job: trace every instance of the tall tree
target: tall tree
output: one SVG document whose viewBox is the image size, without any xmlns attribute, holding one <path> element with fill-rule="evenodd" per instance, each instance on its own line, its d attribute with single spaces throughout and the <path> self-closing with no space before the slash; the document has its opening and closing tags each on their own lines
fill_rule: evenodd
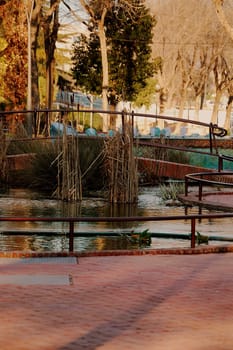
<svg viewBox="0 0 233 350">
<path fill-rule="evenodd" d="M 40 74 L 38 65 L 41 60 L 41 53 L 39 57 L 38 53 L 41 48 L 41 43 L 46 56 L 47 88 L 47 106 L 51 108 L 52 102 L 54 81 L 53 77 L 54 69 L 54 55 L 56 46 L 58 27 L 59 29 L 58 11 L 61 0 L 16 0 L 14 1 L 1 1 L 0 6 L 1 26 L 4 32 L 5 43 L 1 52 L 1 57 L 6 61 L 5 70 L 7 73 L 4 83 L 6 87 L 4 90 L 8 97 L 17 108 L 21 107 L 25 108 L 26 94 L 25 89 L 28 84 L 28 95 L 30 89 L 30 109 L 37 108 L 40 104 L 39 79 Z M 40 40 L 44 32 L 44 43 Z M 32 68 L 27 70 L 27 66 Z M 12 79 L 12 74 L 16 75 Z M 28 75 L 28 83 L 26 78 Z M 30 120 L 31 125 L 33 120 Z"/>
<path fill-rule="evenodd" d="M 106 111 L 108 102 L 107 97 L 107 92 L 109 84 L 109 72 L 107 52 L 107 44 L 105 30 L 105 18 L 108 11 L 114 6 L 115 2 L 111 0 L 80 0 L 80 2 L 83 7 L 89 15 L 92 23 L 95 28 L 97 34 L 99 38 L 101 51 L 102 73 L 102 91 L 103 107 Z M 108 122 L 104 119 L 103 129 L 107 131 L 107 127 Z"/>
<path fill-rule="evenodd" d="M 40 100 L 38 79 L 39 75 L 38 68 L 38 59 L 37 55 L 39 39 L 39 36 L 42 28 L 44 28 L 44 34 L 46 58 L 46 70 L 51 72 L 50 68 L 54 59 L 55 42 L 57 38 L 58 22 L 58 7 L 61 0 L 28 0 L 26 8 L 28 13 L 32 4 L 33 6 L 32 13 L 30 19 L 30 29 L 31 51 L 31 63 L 32 71 L 31 69 L 32 81 L 32 108 L 37 108 L 40 104 Z M 49 79 L 47 96 L 50 96 L 51 83 L 52 79 L 49 73 L 48 74 L 48 81 Z M 49 102 L 49 97 L 47 97 L 47 98 Z"/>
<path fill-rule="evenodd" d="M 196 1 L 176 0 L 175 2 L 171 0 L 159 1 L 147 0 L 156 17 L 157 23 L 155 27 L 154 43 L 153 47 L 154 55 L 161 55 L 163 64 L 158 76 L 159 85 L 161 92 L 165 88 L 168 92 L 167 109 L 178 106 L 181 115 L 182 106 L 181 101 L 182 95 L 187 103 L 191 95 L 193 101 L 199 100 L 198 110 L 202 106 L 206 96 L 213 99 L 217 95 L 213 69 L 218 64 L 218 71 L 221 72 L 221 60 L 216 60 L 217 57 L 224 57 L 229 72 L 231 71 L 232 61 L 231 44 L 229 39 L 219 22 L 212 19 L 215 17 L 213 4 L 207 0 L 202 1 L 196 7 Z M 232 22 L 232 11 L 229 0 L 225 0 L 223 9 L 230 25 Z M 230 82 L 225 81 L 224 96 L 231 90 L 227 87 Z M 213 110 L 213 116 L 212 120 L 217 120 Z M 198 114 L 196 110 L 196 119 Z"/>
<path fill-rule="evenodd" d="M 41 32 L 41 29 L 44 28 L 44 46 L 46 54 L 46 64 L 47 92 L 46 92 L 48 107 L 51 107 L 52 95 L 51 91 L 53 86 L 52 81 L 52 69 L 51 69 L 54 58 L 55 45 L 58 26 L 57 13 L 60 0 L 24 0 L 25 10 L 27 16 L 28 36 L 28 65 L 31 69 L 28 69 L 28 109 L 38 108 L 40 105 L 39 80 L 38 59 L 38 45 Z M 30 137 L 32 134 L 32 115 L 28 113 L 27 128 Z M 55 19 L 53 23 L 53 18 Z M 52 26 L 52 29 L 49 27 Z"/>
<path fill-rule="evenodd" d="M 32 108 L 37 108 L 40 104 L 39 88 L 38 79 L 39 74 L 38 69 L 37 52 L 38 46 L 38 42 L 41 20 L 41 16 L 43 1 L 45 0 L 34 0 L 34 4 L 30 22 L 29 25 L 30 25 L 30 29 L 31 51 L 31 72 L 32 90 L 31 95 L 32 93 Z M 30 7 L 26 9 L 29 11 Z M 29 6 L 31 5 L 29 2 Z"/>
<path fill-rule="evenodd" d="M 213 69 L 216 92 L 215 101 L 212 116 L 212 120 L 211 120 L 213 124 L 217 124 L 218 122 L 218 108 L 221 101 L 221 98 L 224 92 L 225 92 L 232 86 L 233 78 L 231 74 L 231 70 L 228 63 L 226 59 L 223 55 L 222 56 L 221 54 L 216 57 L 215 62 Z"/>
<path fill-rule="evenodd" d="M 233 27 L 231 23 L 229 21 L 226 14 L 227 10 L 225 13 L 224 6 L 225 1 L 223 0 L 212 0 L 213 4 L 214 4 L 217 16 L 219 21 L 223 27 L 229 35 L 232 40 L 233 40 Z"/>
<path fill-rule="evenodd" d="M 231 12 L 227 10 L 229 9 L 224 9 L 225 0 L 213 0 L 212 1 L 214 5 L 217 17 L 222 26 L 228 34 L 231 40 L 233 40 L 233 27 L 232 22 L 231 24 L 228 16 L 227 18 L 227 14 Z M 226 114 L 225 123 L 224 127 L 228 130 L 230 127 L 230 122 L 231 112 L 233 104 L 233 85 L 232 80 L 228 85 L 227 89 L 228 93 L 228 100 L 226 110 Z"/>
<path fill-rule="evenodd" d="M 105 38 L 104 51 L 99 32 L 99 23 L 93 23 L 92 17 L 89 24 L 91 32 L 90 37 L 80 36 L 74 46 L 74 51 L 73 60 L 74 64 L 73 69 L 73 75 L 79 85 L 84 87 L 90 91 L 99 93 L 101 83 L 102 94 L 104 101 L 103 106 L 105 110 L 109 104 L 114 106 L 118 99 L 130 100 L 134 100 L 140 89 L 145 86 L 147 78 L 153 76 L 154 70 L 154 63 L 150 61 L 152 37 L 152 30 L 154 23 L 153 17 L 149 14 L 148 9 L 144 6 L 142 1 L 132 1 L 128 2 L 118 1 L 118 6 L 113 8 L 113 1 L 111 1 L 111 6 L 105 15 L 105 23 L 104 34 Z M 105 130 L 109 127 L 105 124 L 104 128 Z M 124 2 L 126 7 L 122 6 Z M 94 75 L 97 79 L 93 79 Z"/>
<path fill-rule="evenodd" d="M 153 76 L 156 67 L 155 62 L 151 60 L 151 47 L 153 36 L 153 32 L 152 31 L 155 24 L 154 18 L 149 14 L 149 10 L 142 3 L 143 2 L 134 2 L 134 6 L 131 11 L 127 11 L 122 7 L 116 8 L 107 14 L 106 19 L 106 33 L 108 41 L 108 46 L 111 48 L 108 55 L 109 59 L 109 67 L 110 75 L 109 84 L 110 92 L 113 92 L 113 103 L 115 95 L 121 100 L 134 101 L 139 91 L 146 86 L 147 79 Z"/>
<path fill-rule="evenodd" d="M 0 54 L 3 59 L 4 57 L 4 63 L 2 68 L 4 69 L 2 83 L 4 86 L 3 92 L 4 96 L 3 96 L 10 106 L 14 109 L 25 108 L 26 84 L 25 76 L 27 76 L 26 66 L 27 60 L 27 42 L 25 30 L 25 15 L 23 9 L 22 3 L 20 0 L 16 0 L 13 2 L 10 1 L 6 2 L 1 2 L 0 7 L 0 16 L 2 31 L 4 37 L 5 43 Z"/>
<path fill-rule="evenodd" d="M 46 107 L 50 109 L 52 108 L 53 96 L 54 79 L 55 57 L 56 41 L 57 43 L 59 24 L 59 6 L 60 0 L 50 0 L 50 5 L 46 12 L 44 11 L 43 19 L 44 41 L 44 45 L 46 57 Z"/>
<path fill-rule="evenodd" d="M 88 92 L 92 94 L 101 94 L 102 88 L 102 67 L 100 51 L 99 46 L 99 41 L 97 35 L 94 33 L 90 33 L 90 37 L 86 37 L 84 34 L 80 34 L 73 46 L 73 57 L 72 55 L 73 65 L 72 72 L 77 85 L 83 88 Z"/>
</svg>

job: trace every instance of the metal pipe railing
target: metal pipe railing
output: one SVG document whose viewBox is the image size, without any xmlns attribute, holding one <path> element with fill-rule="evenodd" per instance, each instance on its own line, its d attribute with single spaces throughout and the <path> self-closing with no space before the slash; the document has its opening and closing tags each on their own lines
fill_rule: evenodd
<svg viewBox="0 0 233 350">
<path fill-rule="evenodd" d="M 233 173 L 232 171 L 224 172 L 216 172 L 212 171 L 214 172 L 206 172 L 189 174 L 185 175 L 185 195 L 187 198 L 188 194 L 188 189 L 189 183 L 197 183 L 198 185 L 198 196 L 200 202 L 202 200 L 203 188 L 204 184 L 208 186 L 218 186 L 229 187 L 233 187 Z M 232 176 L 232 182 L 230 182 L 211 180 L 202 177 L 206 176 L 211 177 L 216 176 L 216 175 L 221 177 L 226 176 Z"/>
<path fill-rule="evenodd" d="M 218 157 L 218 170 L 220 173 L 223 169 L 223 161 L 225 160 L 231 162 L 233 162 L 233 158 L 232 156 L 219 154 Z"/>
<path fill-rule="evenodd" d="M 58 108 L 54 109 L 49 109 L 47 108 L 28 110 L 0 111 L 0 117 L 13 114 L 20 115 L 26 115 L 31 114 L 33 119 L 34 133 L 37 137 L 37 125 L 40 113 L 46 115 L 46 129 L 48 129 L 49 123 L 49 114 L 65 112 L 67 113 L 70 112 L 74 113 L 75 112 L 80 113 L 80 112 L 96 114 L 101 114 L 102 116 L 107 118 L 109 114 L 118 116 L 122 115 L 123 119 L 127 117 L 131 118 L 132 126 L 133 126 L 135 117 L 151 118 L 156 120 L 158 119 L 189 124 L 207 128 L 209 132 L 209 136 L 210 150 L 212 153 L 213 145 L 213 141 L 215 141 L 215 136 L 221 137 L 225 136 L 227 132 L 224 128 L 220 127 L 216 124 L 209 123 L 193 120 L 171 116 L 162 115 L 154 114 L 140 113 L 136 113 L 133 111 L 113 111 L 97 109 L 81 109 L 79 105 L 77 105 L 77 108 L 66 108 L 62 110 Z"/>
<path fill-rule="evenodd" d="M 172 216 L 152 216 L 144 217 L 140 216 L 128 217 L 68 217 L 50 218 L 52 217 L 0 217 L 0 222 L 55 222 L 65 222 L 69 223 L 69 252 L 74 252 L 74 223 L 81 222 L 143 222 L 154 221 L 152 222 L 165 221 L 190 220 L 191 236 L 191 248 L 195 248 L 196 234 L 196 220 L 219 218 L 233 218 L 233 213 L 227 213 L 199 214 L 186 215 Z"/>
</svg>

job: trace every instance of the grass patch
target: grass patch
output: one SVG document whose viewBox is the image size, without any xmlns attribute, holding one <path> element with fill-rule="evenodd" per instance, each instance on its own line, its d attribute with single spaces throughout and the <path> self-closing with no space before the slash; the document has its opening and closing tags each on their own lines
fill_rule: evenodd
<svg viewBox="0 0 233 350">
<path fill-rule="evenodd" d="M 168 201 L 170 200 L 175 201 L 178 199 L 178 195 L 181 194 L 183 194 L 185 191 L 185 187 L 184 183 L 174 182 L 172 182 L 167 185 L 168 184 L 163 184 L 159 185 L 159 194 L 162 200 L 164 201 Z"/>
</svg>

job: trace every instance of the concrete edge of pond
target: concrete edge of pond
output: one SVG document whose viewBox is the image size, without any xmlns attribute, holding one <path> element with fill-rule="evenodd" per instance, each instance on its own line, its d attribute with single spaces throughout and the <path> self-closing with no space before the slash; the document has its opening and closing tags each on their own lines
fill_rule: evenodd
<svg viewBox="0 0 233 350">
<path fill-rule="evenodd" d="M 191 206 L 195 206 L 204 207 L 208 209 L 219 210 L 230 212 L 232 212 L 233 210 L 233 192 L 226 192 L 214 191 L 212 192 L 207 192 L 202 194 L 202 200 L 199 200 L 197 192 L 190 192 L 187 196 L 183 195 L 179 195 L 178 197 L 181 202 L 186 205 Z"/>
<path fill-rule="evenodd" d="M 79 258 L 84 257 L 88 257 L 119 256 L 132 256 L 155 255 L 190 255 L 205 254 L 228 253 L 233 253 L 233 245 L 223 245 L 219 246 L 203 245 L 195 248 L 171 248 L 149 249 L 127 250 L 113 250 L 93 251 L 89 251 L 61 252 L 43 252 L 21 251 L 0 251 L 0 258 L 19 258 L 58 257 L 74 257 Z"/>
</svg>

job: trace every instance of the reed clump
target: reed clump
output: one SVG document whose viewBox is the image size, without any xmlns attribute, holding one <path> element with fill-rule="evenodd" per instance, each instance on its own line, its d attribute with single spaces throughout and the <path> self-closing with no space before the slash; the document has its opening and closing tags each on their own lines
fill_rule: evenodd
<svg viewBox="0 0 233 350">
<path fill-rule="evenodd" d="M 80 166 L 78 137 L 74 135 L 68 135 L 64 131 L 62 138 L 58 138 L 57 142 L 58 150 L 60 150 L 56 159 L 55 160 L 57 163 L 57 187 L 53 195 L 58 199 L 69 201 L 82 201 L 82 186 Z"/>
<path fill-rule="evenodd" d="M 167 201 L 171 200 L 174 201 L 178 200 L 178 197 L 179 195 L 184 193 L 185 191 L 185 186 L 183 182 L 181 183 L 176 182 L 172 182 L 168 184 L 160 184 L 159 187 L 160 192 L 160 196 L 163 201 Z"/>
<path fill-rule="evenodd" d="M 122 133 L 118 132 L 112 137 L 108 139 L 105 143 L 105 165 L 108 181 L 108 185 L 109 201 L 112 203 L 136 203 L 138 199 L 138 171 L 137 160 L 134 154 L 134 146 L 133 133 L 132 126 L 127 121 L 124 125 L 123 131 Z"/>
</svg>

